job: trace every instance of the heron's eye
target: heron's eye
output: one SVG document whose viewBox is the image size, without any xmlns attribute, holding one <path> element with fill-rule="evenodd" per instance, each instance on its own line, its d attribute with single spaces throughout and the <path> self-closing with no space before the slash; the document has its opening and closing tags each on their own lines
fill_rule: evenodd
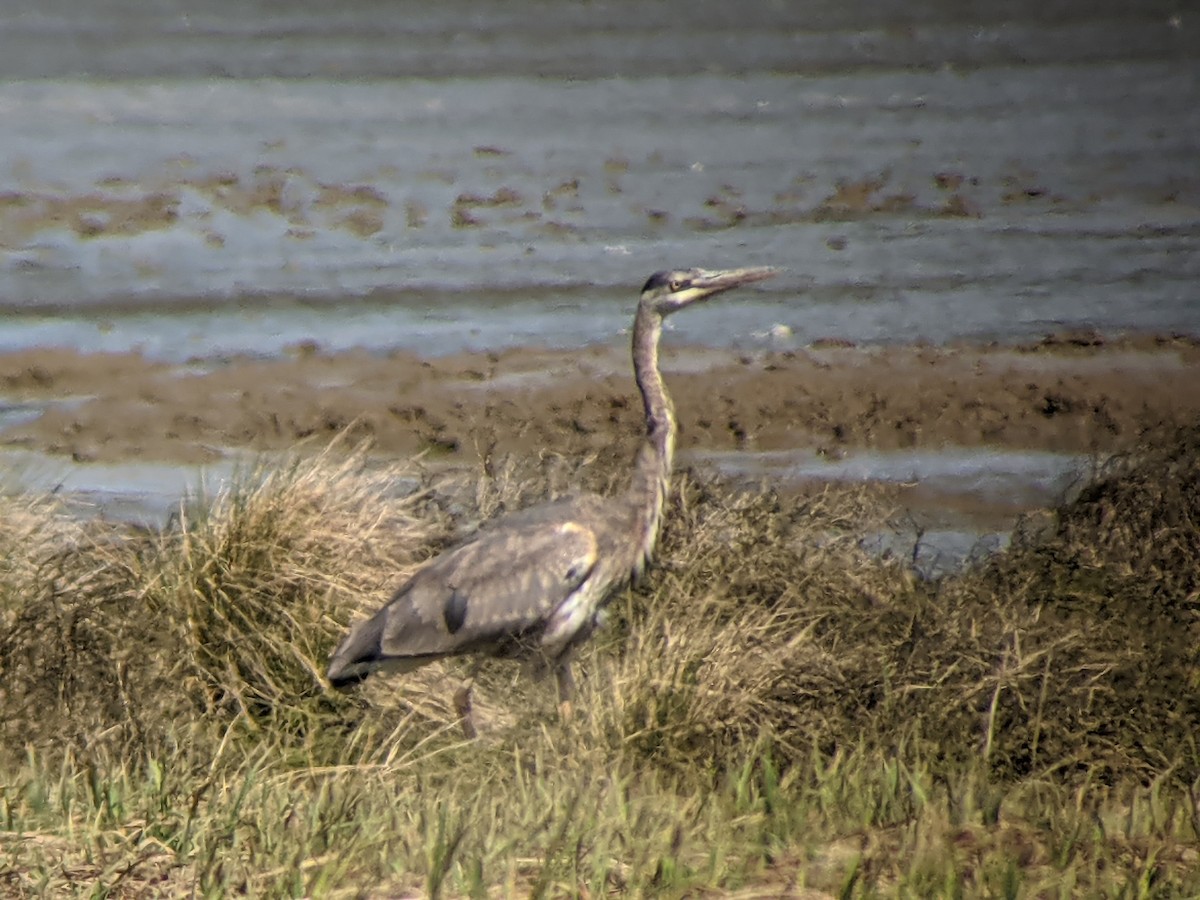
<svg viewBox="0 0 1200 900">
<path fill-rule="evenodd" d="M 687 285 L 683 280 L 674 279 L 669 282 L 668 287 L 670 292 L 674 293 L 682 290 Z"/>
</svg>

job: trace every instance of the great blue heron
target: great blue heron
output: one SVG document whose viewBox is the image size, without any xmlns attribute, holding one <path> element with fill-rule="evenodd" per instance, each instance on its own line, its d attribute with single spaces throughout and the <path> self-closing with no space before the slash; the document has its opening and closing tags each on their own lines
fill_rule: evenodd
<svg viewBox="0 0 1200 900">
<path fill-rule="evenodd" d="M 633 326 L 632 359 L 645 410 L 646 436 L 636 455 L 630 487 L 618 497 L 584 495 L 523 510 L 494 520 L 461 544 L 421 566 L 372 617 L 355 625 L 331 657 L 327 677 L 338 688 L 361 680 L 377 667 L 407 672 L 440 658 L 459 655 L 532 659 L 537 667 L 555 671 L 562 714 L 569 716 L 573 685 L 570 663 L 574 650 L 594 632 L 601 610 L 618 591 L 642 574 L 654 551 L 670 483 L 676 429 L 673 408 L 658 367 L 658 347 L 664 318 L 680 309 L 736 287 L 770 277 L 775 269 L 759 267 L 712 271 L 693 269 L 657 272 L 644 285 Z M 470 715 L 470 685 L 474 673 L 454 699 L 467 736 L 475 734 Z"/>
</svg>

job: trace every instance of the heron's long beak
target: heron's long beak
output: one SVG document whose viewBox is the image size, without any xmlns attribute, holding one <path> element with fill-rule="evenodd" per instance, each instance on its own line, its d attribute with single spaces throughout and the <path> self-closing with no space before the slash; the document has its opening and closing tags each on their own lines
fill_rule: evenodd
<svg viewBox="0 0 1200 900">
<path fill-rule="evenodd" d="M 701 295 L 695 299 L 706 298 L 743 285 L 767 279 L 776 275 L 780 270 L 774 267 L 747 267 L 742 268 L 723 270 L 703 271 L 692 279 L 690 288 Z"/>
</svg>

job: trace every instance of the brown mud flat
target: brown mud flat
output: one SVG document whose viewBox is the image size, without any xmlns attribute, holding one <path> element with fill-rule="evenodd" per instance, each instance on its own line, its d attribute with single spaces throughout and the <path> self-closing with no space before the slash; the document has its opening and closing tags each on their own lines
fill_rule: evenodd
<svg viewBox="0 0 1200 900">
<path fill-rule="evenodd" d="M 640 407 L 623 345 L 572 351 L 530 349 L 426 359 L 400 352 L 383 356 L 354 351 L 327 355 L 315 346 L 298 347 L 286 359 L 231 359 L 200 370 L 154 362 L 136 354 L 86 354 L 46 347 L 0 356 L 0 402 L 30 404 L 39 412 L 0 431 L 0 444 L 87 461 L 149 460 L 192 463 L 214 460 L 231 448 L 274 451 L 307 441 L 319 444 L 346 430 L 353 439 L 371 440 L 378 455 L 399 456 L 424 452 L 449 462 L 471 462 L 488 453 L 625 455 L 639 428 Z M 1102 453 L 1122 450 L 1158 428 L 1200 419 L 1200 338 L 1162 335 L 1115 338 L 1069 333 L 1016 347 L 993 345 L 861 347 L 829 341 L 798 350 L 742 352 L 667 347 L 662 360 L 681 424 L 680 449 L 763 451 L 808 448 L 832 457 L 857 449 L 887 450 L 955 446 Z"/>
</svg>

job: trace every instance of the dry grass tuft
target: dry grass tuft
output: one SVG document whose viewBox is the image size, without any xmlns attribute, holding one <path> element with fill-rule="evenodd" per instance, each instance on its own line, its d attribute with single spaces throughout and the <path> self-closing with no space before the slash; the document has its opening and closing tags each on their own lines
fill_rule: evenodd
<svg viewBox="0 0 1200 900">
<path fill-rule="evenodd" d="M 1200 733 L 1200 426 L 1119 464 L 1058 513 L 1053 529 L 961 575 L 927 583 L 859 547 L 886 514 L 866 492 L 833 490 L 793 498 L 682 476 L 655 567 L 644 584 L 613 602 L 610 625 L 582 655 L 576 719 L 558 722 L 552 684 L 533 684 L 508 662 L 485 669 L 476 695 L 487 729 L 479 741 L 462 742 L 448 702 L 462 670 L 453 661 L 402 677 L 378 677 L 350 696 L 327 691 L 321 676 L 327 654 L 351 618 L 381 602 L 404 574 L 451 539 L 453 527 L 577 486 L 608 489 L 615 473 L 589 461 L 575 469 L 549 457 L 528 467 L 496 465 L 452 491 L 339 452 L 246 474 L 234 488 L 184 504 L 175 524 L 156 535 L 74 523 L 49 500 L 5 499 L 0 514 L 0 893 L 125 896 L 260 894 L 275 896 L 642 894 L 1012 896 L 1060 891 L 1107 896 L 1194 896 L 1200 893 L 1200 758 L 1193 735 Z"/>
<path fill-rule="evenodd" d="M 1021 543 L 977 572 L 949 585 L 943 595 L 954 604 L 994 600 L 998 651 L 988 681 L 993 693 L 987 707 L 991 742 L 1016 773 L 1067 767 L 1094 774 L 1099 766 L 1108 780 L 1136 773 L 1147 780 L 1167 771 L 1189 783 L 1200 774 L 1200 754 L 1195 737 L 1200 731 L 1200 527 L 1200 427 L 1158 437 L 1137 455 L 1114 463 L 1107 474 L 1087 486 L 1076 500 L 1058 511 L 1056 526 L 1049 534 Z"/>
<path fill-rule="evenodd" d="M 0 680 L 5 686 L 5 726 L 18 735 L 64 749 L 92 749 L 99 740 L 118 745 L 133 743 L 152 754 L 165 738 L 164 728 L 180 721 L 198 721 L 211 730 L 236 719 L 252 729 L 263 719 L 300 733 L 337 702 L 322 683 L 325 658 L 353 608 L 379 602 L 399 574 L 412 567 L 444 534 L 449 522 L 431 506 L 426 490 L 398 491 L 398 485 L 416 486 L 406 467 L 369 468 L 361 452 L 340 457 L 329 453 L 276 470 L 251 470 L 215 495 L 183 502 L 175 525 L 159 534 L 97 535 L 63 518 L 54 508 L 34 501 L 7 518 L 3 539 L 11 544 L 5 569 L 7 627 L 0 643 Z"/>
<path fill-rule="evenodd" d="M 866 556 L 858 538 L 877 526 L 882 514 L 865 494 L 838 490 L 786 501 L 768 491 L 748 496 L 686 480 L 664 540 L 663 560 L 647 591 L 637 594 L 596 663 L 608 668 L 594 680 L 608 695 L 596 699 L 614 718 L 603 727 L 621 743 L 671 765 L 688 767 L 731 746 L 749 746 L 768 733 L 786 762 L 800 760 L 814 747 L 827 756 L 862 747 L 906 748 L 956 767 L 982 761 L 994 776 L 1006 779 L 1053 774 L 1110 781 L 1133 773 L 1147 781 L 1168 773 L 1186 786 L 1200 778 L 1200 692 L 1200 664 L 1200 456 L 1191 433 L 1119 467 L 1059 512 L 1058 531 L 1039 543 L 1021 545 L 971 571 L 933 583 L 919 582 L 898 565 Z"/>
<path fill-rule="evenodd" d="M 732 750 L 751 748 L 769 735 L 786 760 L 807 754 L 813 735 L 828 728 L 829 702 L 846 688 L 841 664 L 817 636 L 823 615 L 811 599 L 824 590 L 856 596 L 889 588 L 903 591 L 911 581 L 899 567 L 877 565 L 858 548 L 855 533 L 883 515 L 864 491 L 829 490 L 803 498 L 784 499 L 769 491 L 741 492 L 686 476 L 681 479 L 662 543 L 660 562 L 643 587 L 616 609 L 608 634 L 601 637 L 591 663 L 601 668 L 590 680 L 600 694 L 585 702 L 603 714 L 596 726 L 620 746 L 676 770 L 691 769 Z"/>
<path fill-rule="evenodd" d="M 367 598 L 376 601 L 441 533 L 447 523 L 419 518 L 424 494 L 396 495 L 403 471 L 367 468 L 360 454 L 340 461 L 327 456 L 312 462 L 297 462 L 283 470 L 250 472 L 247 487 L 237 486 L 183 508 L 177 528 L 164 534 L 153 549 L 148 570 L 133 579 L 144 588 L 136 600 L 175 632 L 170 636 L 177 655 L 171 676 L 204 715 L 269 717 L 325 693 L 323 671 L 328 650 L 346 623 L 343 610 Z"/>
<path fill-rule="evenodd" d="M 0 708 L 0 748 L 20 748 L 24 741 L 84 745 L 116 731 L 126 735 L 128 694 L 127 657 L 122 651 L 128 633 L 122 611 L 122 583 L 113 575 L 112 560 L 123 552 L 120 539 L 70 519 L 53 499 L 20 497 L 0 499 Z"/>
</svg>

